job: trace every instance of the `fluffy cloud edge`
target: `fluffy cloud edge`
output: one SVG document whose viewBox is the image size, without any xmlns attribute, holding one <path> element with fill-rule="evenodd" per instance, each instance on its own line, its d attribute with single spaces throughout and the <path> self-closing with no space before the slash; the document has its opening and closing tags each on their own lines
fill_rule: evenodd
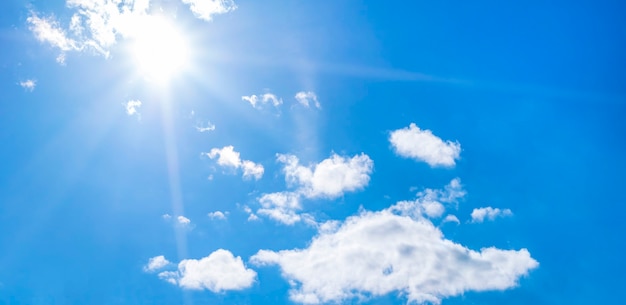
<svg viewBox="0 0 626 305">
<path fill-rule="evenodd" d="M 257 180 L 261 179 L 264 173 L 264 167 L 260 164 L 247 160 L 241 160 L 239 152 L 235 151 L 233 146 L 229 145 L 221 148 L 214 148 L 209 151 L 201 154 L 213 159 L 217 159 L 217 164 L 223 167 L 229 167 L 235 169 L 241 169 L 243 178 L 246 179 L 253 179 Z"/>
<path fill-rule="evenodd" d="M 229 250 L 219 249 L 200 259 L 185 259 L 178 263 L 177 270 L 171 271 L 163 271 L 158 274 L 159 278 L 184 289 L 195 290 L 208 290 L 215 293 L 219 293 L 227 291 L 242 290 L 246 289 L 252 286 L 256 280 L 257 274 L 255 271 L 246 267 L 241 257 L 233 255 Z"/>
<path fill-rule="evenodd" d="M 390 133 L 389 140 L 396 154 L 406 158 L 410 158 L 419 161 L 425 162 L 432 167 L 455 167 L 456 161 L 460 158 L 461 146 L 459 142 L 445 141 L 435 135 L 429 130 L 422 130 L 413 122 L 407 127 L 395 130 Z"/>
<path fill-rule="evenodd" d="M 296 156 L 287 154 L 277 154 L 277 161 L 284 164 L 283 171 L 286 180 L 288 184 L 297 186 L 297 192 L 308 198 L 322 198 L 333 199 L 342 196 L 347 192 L 352 192 L 360 190 L 366 187 L 369 183 L 374 164 L 370 157 L 363 153 L 352 156 L 341 156 L 333 152 L 330 157 L 325 159 L 318 163 L 307 166 L 301 165 L 299 160 Z"/>
<path fill-rule="evenodd" d="M 188 5 L 192 13 L 198 18 L 207 21 L 212 21 L 214 15 L 226 14 L 233 11 L 237 9 L 238 7 L 233 0 L 182 0 L 183 3 Z"/>
<path fill-rule="evenodd" d="M 503 209 L 495 208 L 488 206 L 489 207 L 484 207 L 473 209 L 471 216 L 473 223 L 481 223 L 487 220 L 493 221 L 497 218 L 513 216 L 512 210 L 508 209 Z"/>
<path fill-rule="evenodd" d="M 163 255 L 159 255 L 161 256 L 156 256 L 149 259 L 148 263 L 144 266 L 143 270 L 146 272 L 154 272 L 163 268 L 171 264 L 171 262 L 166 259 Z"/>
<path fill-rule="evenodd" d="M 460 295 L 467 291 L 505 290 L 517 286 L 520 278 L 527 275 L 539 265 L 527 249 L 506 250 L 489 247 L 473 250 L 445 238 L 442 232 L 429 220 L 432 216 L 423 206 L 426 200 L 453 203 L 463 191 L 458 180 L 453 180 L 445 189 L 421 192 L 415 201 L 404 201 L 380 211 L 363 211 L 342 221 L 332 221 L 318 225 L 318 233 L 304 249 L 283 250 L 279 251 L 261 250 L 251 257 L 250 262 L 258 266 L 278 265 L 283 276 L 291 284 L 290 297 L 292 301 L 305 304 L 336 303 L 353 299 L 364 299 L 396 292 L 407 297 L 409 302 L 438 304 L 445 298 Z M 444 221 L 458 222 L 457 217 L 446 217 Z"/>
</svg>

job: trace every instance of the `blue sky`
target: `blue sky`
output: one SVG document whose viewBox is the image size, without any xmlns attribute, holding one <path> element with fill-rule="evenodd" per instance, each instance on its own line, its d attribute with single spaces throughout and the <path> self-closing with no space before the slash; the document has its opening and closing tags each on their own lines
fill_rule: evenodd
<svg viewBox="0 0 626 305">
<path fill-rule="evenodd" d="M 618 303 L 624 283 L 624 202 L 626 84 L 626 23 L 622 17 L 626 5 L 618 1 L 432 2 L 391 3 L 384 1 L 104 0 L 8 1 L 0 3 L 0 133 L 2 166 L 0 172 L 0 304 L 534 304 Z"/>
</svg>

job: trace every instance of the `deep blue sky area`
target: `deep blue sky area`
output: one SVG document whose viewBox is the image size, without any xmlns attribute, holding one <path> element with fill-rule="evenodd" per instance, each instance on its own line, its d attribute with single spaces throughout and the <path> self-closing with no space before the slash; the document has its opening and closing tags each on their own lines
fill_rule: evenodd
<svg viewBox="0 0 626 305">
<path fill-rule="evenodd" d="M 626 4 L 619 1 L 527 1 L 515 3 L 496 1 L 338 1 L 160 0 L 11 0 L 0 3 L 0 304 L 182 304 L 618 304 L 624 284 L 625 215 L 626 95 Z"/>
</svg>

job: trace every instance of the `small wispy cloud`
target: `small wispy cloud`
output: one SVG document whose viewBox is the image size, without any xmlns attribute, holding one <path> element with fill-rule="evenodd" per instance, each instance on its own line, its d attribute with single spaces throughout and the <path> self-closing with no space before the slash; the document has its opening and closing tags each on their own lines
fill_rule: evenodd
<svg viewBox="0 0 626 305">
<path fill-rule="evenodd" d="M 281 98 L 278 98 L 275 94 L 271 93 L 263 93 L 265 94 L 258 95 L 242 96 L 242 100 L 245 101 L 249 102 L 253 107 L 258 109 L 262 108 L 262 106 L 269 103 L 275 107 L 276 107 L 280 106 L 283 102 Z"/>
<path fill-rule="evenodd" d="M 197 131 L 202 133 L 205 132 L 214 131 L 216 128 L 217 127 L 213 124 L 209 122 L 205 123 L 207 124 L 199 123 L 196 125 L 196 129 Z"/>
<path fill-rule="evenodd" d="M 318 99 L 317 95 L 314 92 L 310 91 L 301 91 L 297 93 L 296 92 L 295 98 L 299 103 L 308 108 L 312 105 L 319 109 L 321 106 Z"/>
<path fill-rule="evenodd" d="M 142 104 L 142 102 L 138 100 L 129 100 L 127 103 L 123 104 L 125 106 L 126 112 L 129 116 L 138 115 L 140 115 L 139 111 L 138 113 L 138 108 L 140 108 Z"/>
<path fill-rule="evenodd" d="M 29 80 L 26 80 L 19 82 L 19 85 L 26 90 L 31 92 L 35 89 L 36 85 L 36 80 L 31 79 L 27 79 Z"/>
<path fill-rule="evenodd" d="M 144 266 L 143 270 L 146 272 L 154 272 L 167 266 L 171 264 L 163 255 L 159 255 L 161 256 L 156 256 L 149 259 L 148 263 Z"/>
<path fill-rule="evenodd" d="M 498 208 L 487 207 L 478 208 L 473 210 L 471 214 L 472 222 L 475 223 L 481 223 L 487 220 L 494 220 L 499 217 L 504 217 L 514 215 L 510 209 L 506 209 L 502 210 Z"/>
<path fill-rule="evenodd" d="M 182 225 L 188 225 L 192 222 L 191 221 L 190 219 L 182 215 L 177 217 L 177 222 Z"/>
<path fill-rule="evenodd" d="M 207 216 L 212 219 L 222 220 L 226 220 L 227 216 L 230 213 L 226 212 L 219 211 L 215 211 L 213 212 L 209 212 Z"/>
</svg>

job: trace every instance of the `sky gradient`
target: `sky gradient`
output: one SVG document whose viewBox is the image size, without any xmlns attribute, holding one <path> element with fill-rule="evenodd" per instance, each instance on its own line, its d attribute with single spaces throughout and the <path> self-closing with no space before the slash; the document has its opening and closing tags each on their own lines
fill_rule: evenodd
<svg viewBox="0 0 626 305">
<path fill-rule="evenodd" d="M 438 1 L 393 4 L 385 1 L 79 0 L 33 1 L 11 0 L 0 3 L 0 142 L 0 284 L 0 304 L 588 304 L 619 303 L 625 268 L 624 184 L 626 140 L 626 22 L 622 17 L 626 5 L 617 1 L 527 1 L 521 3 Z"/>
</svg>

